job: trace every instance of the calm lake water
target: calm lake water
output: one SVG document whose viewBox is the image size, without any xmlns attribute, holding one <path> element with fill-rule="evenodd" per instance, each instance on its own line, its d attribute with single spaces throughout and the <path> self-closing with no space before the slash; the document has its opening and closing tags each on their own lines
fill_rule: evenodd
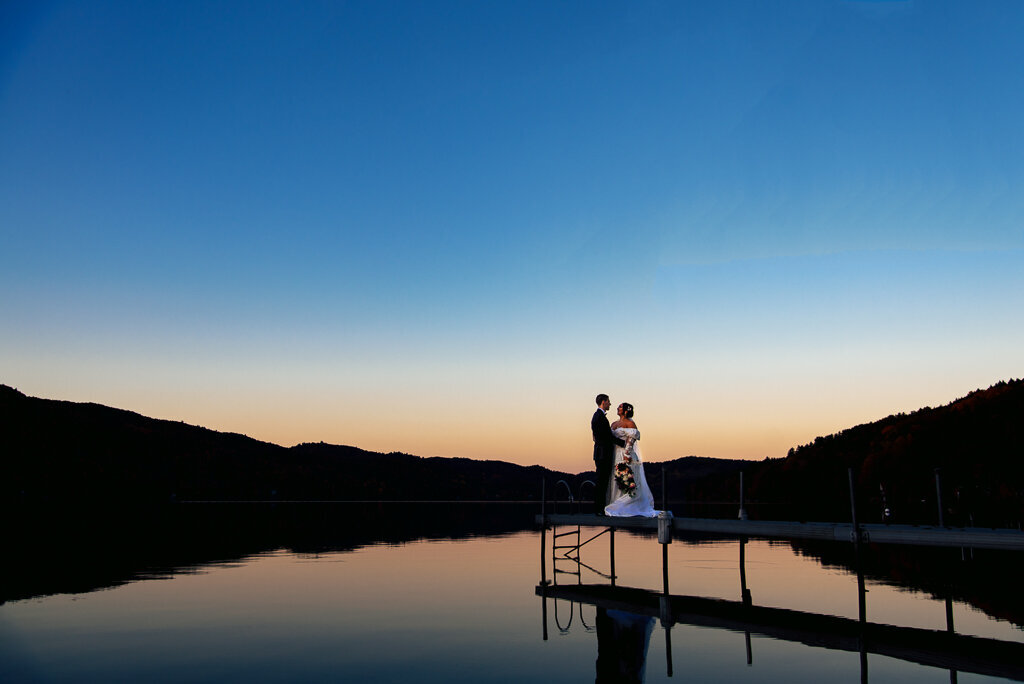
<svg viewBox="0 0 1024 684">
<path fill-rule="evenodd" d="M 1007 681 L 1002 677 L 960 672 L 899 657 L 830 648 L 827 633 L 816 646 L 780 627 L 772 637 L 713 614 L 682 618 L 666 628 L 658 618 L 632 612 L 621 594 L 605 605 L 539 597 L 541 539 L 532 522 L 537 506 L 453 504 L 376 504 L 182 505 L 172 509 L 133 514 L 17 511 L 8 515 L 16 531 L 9 542 L 0 607 L 0 682 L 158 682 L 285 681 L 432 682 L 615 681 L 784 682 L 856 681 L 945 682 Z M 1020 556 L 952 550 L 873 550 L 865 560 L 867 620 L 936 633 L 911 632 L 918 655 L 943 654 L 949 596 L 955 632 L 1023 647 L 1021 599 L 1009 579 Z M 810 547 L 752 539 L 745 546 L 746 581 L 754 604 L 798 611 L 800 615 L 858 618 L 858 592 L 851 551 L 842 545 Z M 669 547 L 670 589 L 673 594 L 741 601 L 738 540 L 677 540 Z M 619 532 L 614 536 L 617 586 L 661 590 L 662 550 L 653 537 Z M 558 573 L 557 585 L 608 584 L 609 540 L 606 534 L 582 548 L 580 576 Z M 580 566 L 563 560 L 557 568 L 576 571 Z"/>
</svg>

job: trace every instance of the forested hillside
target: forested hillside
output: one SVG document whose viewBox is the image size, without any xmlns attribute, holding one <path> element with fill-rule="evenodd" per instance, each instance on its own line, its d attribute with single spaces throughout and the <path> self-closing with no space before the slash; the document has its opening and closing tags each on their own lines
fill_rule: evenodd
<svg viewBox="0 0 1024 684">
<path fill-rule="evenodd" d="M 848 468 L 853 468 L 864 521 L 882 521 L 884 507 L 890 508 L 892 522 L 935 523 L 938 518 L 938 497 L 935 473 L 938 468 L 945 524 L 1017 525 L 1022 518 L 1021 500 L 1024 493 L 1024 380 L 1009 380 L 975 392 L 938 408 L 926 407 L 909 414 L 897 414 L 869 424 L 859 425 L 790 450 L 786 458 L 762 462 L 750 473 L 748 498 L 758 502 L 786 503 L 797 517 L 849 519 Z"/>
</svg>

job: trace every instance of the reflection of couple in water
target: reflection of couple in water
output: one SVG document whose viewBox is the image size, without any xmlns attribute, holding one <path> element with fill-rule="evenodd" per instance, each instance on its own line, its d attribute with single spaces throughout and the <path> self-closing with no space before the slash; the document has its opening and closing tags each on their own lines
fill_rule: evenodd
<svg viewBox="0 0 1024 684">
<path fill-rule="evenodd" d="M 598 408 L 592 418 L 591 425 L 594 444 L 594 460 L 597 473 L 595 503 L 599 508 L 596 514 L 620 517 L 640 516 L 645 517 L 656 517 L 652 495 L 647 483 L 637 442 L 641 436 L 633 419 L 634 407 L 628 403 L 622 403 L 617 407 L 618 420 L 609 425 L 606 414 L 611 404 L 607 394 L 599 394 L 596 398 Z"/>
<path fill-rule="evenodd" d="M 627 683 L 639 683 L 644 681 L 647 649 L 654 624 L 654 618 L 618 610 L 614 610 L 597 607 L 596 623 L 598 644 L 598 654 L 596 664 L 596 684 Z"/>
</svg>

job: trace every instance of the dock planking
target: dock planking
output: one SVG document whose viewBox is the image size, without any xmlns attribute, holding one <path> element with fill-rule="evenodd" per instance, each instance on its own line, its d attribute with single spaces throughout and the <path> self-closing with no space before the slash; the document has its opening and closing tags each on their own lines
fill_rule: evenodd
<svg viewBox="0 0 1024 684">
<path fill-rule="evenodd" d="M 805 539 L 831 541 L 852 542 L 856 540 L 855 529 L 860 529 L 859 541 L 863 543 L 982 548 L 1024 551 L 1024 532 L 1015 529 L 965 528 L 905 525 L 863 524 L 856 527 L 851 523 L 827 522 L 765 521 L 735 520 L 679 517 L 671 520 L 672 531 L 682 533 L 699 533 L 740 537 L 775 539 Z M 619 529 L 658 529 L 658 518 L 621 518 L 578 513 L 536 515 L 536 523 L 543 525 L 573 525 Z"/>
</svg>

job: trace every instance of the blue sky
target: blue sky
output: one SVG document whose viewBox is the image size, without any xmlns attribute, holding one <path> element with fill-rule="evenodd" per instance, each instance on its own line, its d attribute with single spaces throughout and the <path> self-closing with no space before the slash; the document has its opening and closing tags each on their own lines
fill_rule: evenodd
<svg viewBox="0 0 1024 684">
<path fill-rule="evenodd" d="M 0 381 L 37 396 L 99 402 L 287 444 L 322 440 L 379 450 L 551 463 L 569 469 L 585 469 L 592 396 L 601 390 L 635 404 L 650 460 L 689 455 L 762 458 L 854 424 L 946 401 L 1021 373 L 1024 224 L 1024 6 L 1017 2 L 347 2 L 12 2 L 0 11 Z M 549 449 L 534 449 L 533 426 L 541 426 Z"/>
</svg>

